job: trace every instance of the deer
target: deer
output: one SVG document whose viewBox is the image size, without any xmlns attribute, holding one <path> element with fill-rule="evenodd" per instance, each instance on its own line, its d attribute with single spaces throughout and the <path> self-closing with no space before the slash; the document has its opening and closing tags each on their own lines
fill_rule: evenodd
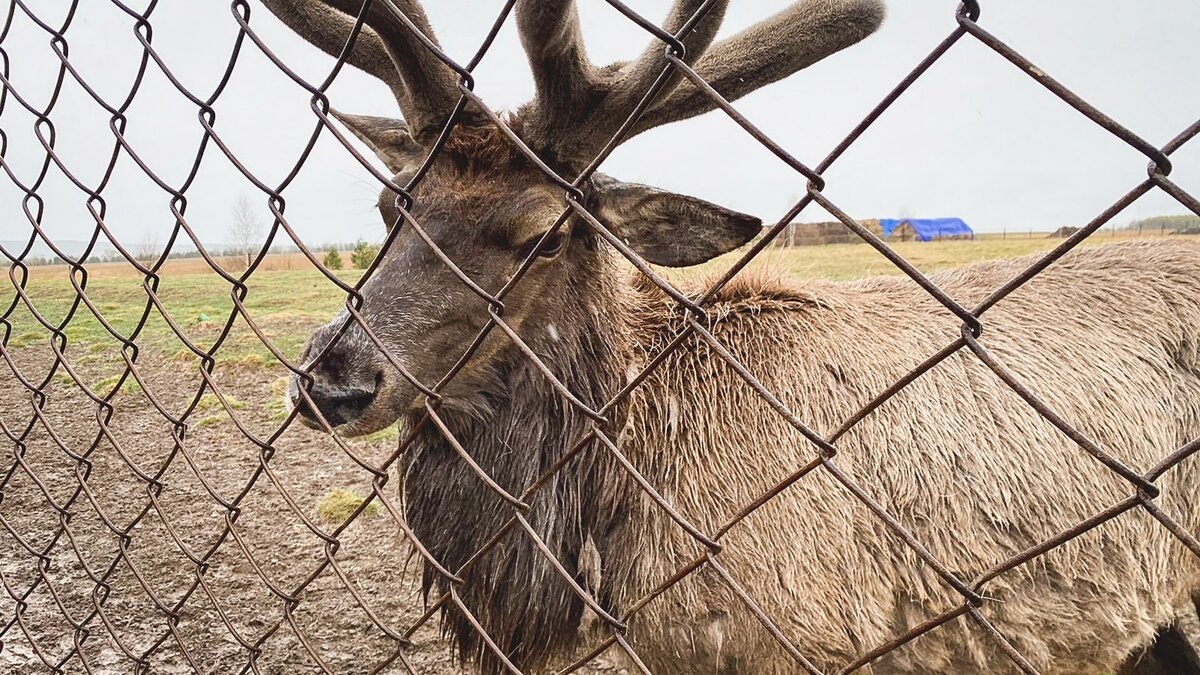
<svg viewBox="0 0 1200 675">
<path fill-rule="evenodd" d="M 879 672 L 1111 672 L 1188 612 L 1200 584 L 1198 558 L 1140 507 L 1000 573 L 987 571 L 1103 511 L 1131 494 L 1132 486 L 1048 422 L 969 350 L 957 350 L 844 431 L 837 440 L 836 464 L 944 567 L 936 570 L 829 470 L 804 468 L 826 455 L 798 423 L 827 436 L 962 331 L 962 320 L 903 275 L 838 283 L 760 272 L 739 274 L 697 306 L 709 280 L 680 280 L 678 297 L 647 275 L 651 266 L 689 268 L 745 246 L 762 232 L 762 220 L 703 200 L 616 180 L 591 166 L 611 144 L 704 112 L 777 81 L 863 40 L 881 26 L 886 11 L 879 0 L 807 0 L 718 41 L 726 0 L 676 0 L 660 30 L 679 42 L 669 49 L 713 90 L 670 69 L 661 39 L 631 61 L 597 67 L 587 57 L 578 10 L 571 0 L 517 0 L 512 9 L 537 92 L 530 103 L 500 117 L 463 98 L 459 74 L 436 55 L 440 45 L 419 3 L 408 0 L 263 0 L 274 14 L 312 45 L 376 77 L 392 90 L 404 119 L 330 113 L 393 172 L 378 201 L 390 241 L 353 314 L 345 310 L 310 336 L 286 395 L 296 418 L 314 428 L 352 437 L 399 424 L 404 431 L 398 483 L 405 525 L 422 547 L 424 597 L 454 597 L 440 606 L 444 632 L 458 657 L 485 672 L 539 672 L 562 667 L 606 642 L 640 670 L 667 673 L 827 672 L 869 664 Z M 989 308 L 978 342 L 1057 414 L 1125 464 L 1141 471 L 1200 435 L 1200 247 L 1188 243 L 1140 242 L 1075 249 Z M 928 278 L 964 306 L 981 301 L 1033 263 L 1025 260 L 980 263 Z M 1200 467 L 1186 460 L 1158 477 L 1155 505 L 1190 533 L 1200 528 Z M 974 593 L 980 621 L 962 616 L 881 654 L 895 638 L 965 601 L 945 576 L 987 579 Z M 398 191 L 420 173 L 407 204 Z M 488 298 L 504 289 L 502 316 Z M 746 379 L 749 372 L 775 400 L 768 400 Z M 653 86 L 658 94 L 629 120 Z"/>
</svg>

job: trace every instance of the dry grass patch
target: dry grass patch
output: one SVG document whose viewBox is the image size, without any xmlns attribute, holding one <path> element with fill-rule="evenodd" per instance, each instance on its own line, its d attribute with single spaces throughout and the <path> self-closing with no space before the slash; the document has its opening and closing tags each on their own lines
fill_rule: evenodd
<svg viewBox="0 0 1200 675">
<path fill-rule="evenodd" d="M 336 488 L 319 499 L 316 505 L 316 512 L 322 522 L 332 525 L 339 525 L 344 522 L 357 511 L 366 498 L 349 489 Z M 371 501 L 363 510 L 362 517 L 367 518 L 377 517 L 381 511 L 381 507 L 377 501 Z"/>
</svg>

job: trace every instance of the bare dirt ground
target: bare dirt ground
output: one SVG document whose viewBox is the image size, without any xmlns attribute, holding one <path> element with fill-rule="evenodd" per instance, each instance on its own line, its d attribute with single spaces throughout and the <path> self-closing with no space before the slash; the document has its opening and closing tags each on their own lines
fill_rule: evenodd
<svg viewBox="0 0 1200 675">
<path fill-rule="evenodd" d="M 145 670 L 156 673 L 203 673 L 408 672 L 398 652 L 416 673 L 459 673 L 433 619 L 417 630 L 403 650 L 397 640 L 427 609 L 418 584 L 420 565 L 387 509 L 372 507 L 337 534 L 337 546 L 329 545 L 316 530 L 332 536 L 339 523 L 320 519 L 316 505 L 334 488 L 370 494 L 372 475 L 323 434 L 292 424 L 274 443 L 266 474 L 260 470 L 263 453 L 236 425 L 266 440 L 282 423 L 278 395 L 283 368 L 217 368 L 213 378 L 238 419 L 236 424 L 211 393 L 190 417 L 183 442 L 177 449 L 171 424 L 139 388 L 119 393 L 104 430 L 98 422 L 100 407 L 59 372 L 44 389 L 47 398 L 39 416 L 13 369 L 32 380 L 44 378 L 51 350 L 31 347 L 8 351 L 10 363 L 0 367 L 0 432 L 5 447 L 0 489 L 0 615 L 0 672 L 45 673 L 64 660 L 63 672 L 134 672 L 145 654 Z M 143 353 L 138 363 L 148 392 L 169 414 L 181 415 L 201 387 L 199 366 Z M 379 464 L 395 451 L 395 438 L 349 443 L 365 462 Z M 76 366 L 83 382 L 94 382 L 86 364 Z M 394 479 L 384 489 L 393 496 Z"/>
</svg>

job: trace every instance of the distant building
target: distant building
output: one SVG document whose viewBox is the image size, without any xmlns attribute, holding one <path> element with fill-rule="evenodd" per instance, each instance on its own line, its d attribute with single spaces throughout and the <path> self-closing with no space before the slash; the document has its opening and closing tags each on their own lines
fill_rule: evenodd
<svg viewBox="0 0 1200 675">
<path fill-rule="evenodd" d="M 864 240 L 840 221 L 831 222 L 805 223 L 791 223 L 775 238 L 775 245 L 781 247 L 849 243 L 860 243 Z M 865 219 L 857 221 L 863 227 L 877 236 L 884 236 L 878 219 Z"/>
<path fill-rule="evenodd" d="M 947 239 L 973 239 L 974 233 L 970 226 L 959 218 L 944 218 L 922 219 L 909 218 L 911 219 L 883 219 L 879 221 L 885 238 L 894 241 L 920 241 L 924 242 Z"/>
</svg>

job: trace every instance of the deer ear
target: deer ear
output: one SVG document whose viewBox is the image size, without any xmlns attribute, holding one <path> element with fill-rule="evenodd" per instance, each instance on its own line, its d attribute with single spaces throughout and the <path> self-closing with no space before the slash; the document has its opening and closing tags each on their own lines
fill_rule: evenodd
<svg viewBox="0 0 1200 675">
<path fill-rule="evenodd" d="M 398 174 L 419 164 L 424 160 L 426 149 L 412 138 L 408 126 L 403 120 L 388 118 L 345 114 L 331 109 L 331 114 L 374 152 L 392 172 Z"/>
<path fill-rule="evenodd" d="M 593 179 L 597 207 L 596 216 L 633 250 L 651 263 L 671 267 L 683 267 L 700 264 L 743 245 L 760 233 L 763 224 L 759 218 L 736 212 L 696 198 L 663 191 L 647 186 L 620 182 L 598 173 Z"/>
</svg>

